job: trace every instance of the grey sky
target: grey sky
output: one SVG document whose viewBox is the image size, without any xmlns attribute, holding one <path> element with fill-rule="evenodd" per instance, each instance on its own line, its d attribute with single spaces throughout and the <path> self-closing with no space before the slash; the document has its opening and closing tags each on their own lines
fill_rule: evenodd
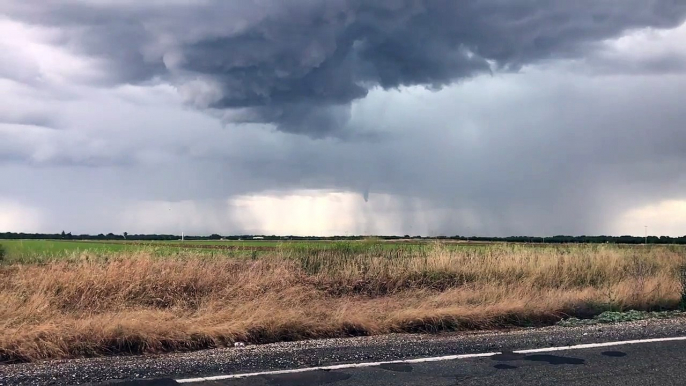
<svg viewBox="0 0 686 386">
<path fill-rule="evenodd" d="M 654 232 L 684 235 L 676 208 L 686 207 L 686 111 L 682 106 L 686 82 L 686 1 L 377 1 L 243 1 L 145 1 L 70 0 L 54 6 L 41 1 L 0 1 L 0 176 L 0 227 L 8 230 L 96 232 L 194 232 L 341 233 L 482 234 L 486 235 L 640 233 L 637 221 L 651 219 Z"/>
</svg>

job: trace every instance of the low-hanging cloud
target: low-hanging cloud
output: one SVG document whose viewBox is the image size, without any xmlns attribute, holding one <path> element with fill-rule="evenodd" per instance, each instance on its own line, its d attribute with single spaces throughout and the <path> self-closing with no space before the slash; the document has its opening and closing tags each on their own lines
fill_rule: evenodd
<svg viewBox="0 0 686 386">
<path fill-rule="evenodd" d="M 149 2 L 76 0 L 57 5 L 28 1 L 0 3 L 0 10 L 23 21 L 58 27 L 61 32 L 54 41 L 104 61 L 110 83 L 139 83 L 162 79 L 175 83 L 191 104 L 204 109 L 218 110 L 233 122 L 274 124 L 278 130 L 318 137 L 337 135 L 349 121 L 351 102 L 366 96 L 371 89 L 378 87 L 386 89 L 417 85 L 438 88 L 483 72 L 517 70 L 526 65 L 553 58 L 583 57 L 604 39 L 615 37 L 629 29 L 647 27 L 665 28 L 677 26 L 686 17 L 686 2 L 675 0 L 584 1 L 418 0 L 390 0 L 382 1 L 350 0 L 312 1 L 252 0 L 228 2 L 224 0 Z"/>
</svg>

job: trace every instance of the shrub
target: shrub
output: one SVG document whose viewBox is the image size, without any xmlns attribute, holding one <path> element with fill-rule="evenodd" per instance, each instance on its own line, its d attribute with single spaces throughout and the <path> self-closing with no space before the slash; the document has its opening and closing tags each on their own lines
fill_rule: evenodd
<svg viewBox="0 0 686 386">
<path fill-rule="evenodd" d="M 1 243 L 0 246 L 0 261 L 1 263 L 4 259 L 6 254 L 4 246 Z"/>
</svg>

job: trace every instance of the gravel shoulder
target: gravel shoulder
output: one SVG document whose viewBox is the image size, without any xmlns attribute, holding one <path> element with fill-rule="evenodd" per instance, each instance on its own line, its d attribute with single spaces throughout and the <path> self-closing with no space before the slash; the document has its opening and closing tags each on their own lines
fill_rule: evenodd
<svg viewBox="0 0 686 386">
<path fill-rule="evenodd" d="M 686 316 L 669 319 L 654 319 L 605 325 L 519 329 L 503 331 L 449 333 L 430 335 L 397 334 L 380 336 L 291 342 L 150 356 L 113 357 L 44 362 L 25 364 L 0 365 L 0 385 L 93 385 L 107 381 L 164 378 L 185 378 L 234 373 L 242 373 L 360 362 L 383 361 L 484 352 L 514 350 L 638 339 L 686 336 Z"/>
</svg>

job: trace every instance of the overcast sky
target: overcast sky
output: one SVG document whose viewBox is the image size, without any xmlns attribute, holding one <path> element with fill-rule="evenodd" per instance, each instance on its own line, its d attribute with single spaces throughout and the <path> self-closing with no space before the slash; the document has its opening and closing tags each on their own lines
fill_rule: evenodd
<svg viewBox="0 0 686 386">
<path fill-rule="evenodd" d="M 350 234 L 474 235 L 643 234 L 645 225 L 651 234 L 683 236 L 686 229 L 686 0 L 379 0 L 60 0 L 0 0 L 0 231 L 99 233 L 253 233 L 313 235 Z"/>
</svg>

